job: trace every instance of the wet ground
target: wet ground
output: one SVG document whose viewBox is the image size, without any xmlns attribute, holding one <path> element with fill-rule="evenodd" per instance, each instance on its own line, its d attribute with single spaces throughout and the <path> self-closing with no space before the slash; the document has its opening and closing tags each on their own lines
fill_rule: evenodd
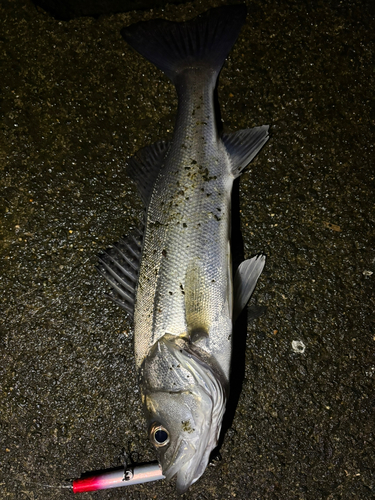
<svg viewBox="0 0 375 500">
<path fill-rule="evenodd" d="M 218 92 L 225 131 L 270 123 L 272 138 L 239 182 L 239 209 L 245 257 L 261 252 L 267 253 L 267 264 L 252 301 L 268 310 L 259 318 L 248 322 L 236 376 L 245 375 L 237 406 L 218 457 L 185 497 L 198 500 L 229 499 L 370 499 L 375 497 L 375 432 L 374 225 L 374 47 L 370 36 L 374 31 L 374 7 L 359 0 L 316 2 L 257 0 L 249 4 L 248 20 L 221 74 Z M 86 471 L 119 466 L 123 451 L 137 453 L 139 462 L 155 459 L 147 439 L 134 369 L 130 318 L 103 297 L 107 287 L 94 268 L 98 253 L 138 224 L 142 208 L 134 187 L 124 173 L 125 159 L 141 147 L 172 134 L 177 99 L 171 83 L 154 67 L 132 51 L 120 38 L 120 27 L 139 20 L 160 16 L 183 21 L 221 2 L 204 0 L 161 10 L 58 22 L 25 0 L 3 1 L 0 7 L 1 108 L 0 163 L 1 248 L 0 387 L 0 497 L 6 499 L 72 499 L 71 489 L 59 488 Z M 88 499 L 175 499 L 174 485 L 163 482 L 84 495 Z"/>
</svg>

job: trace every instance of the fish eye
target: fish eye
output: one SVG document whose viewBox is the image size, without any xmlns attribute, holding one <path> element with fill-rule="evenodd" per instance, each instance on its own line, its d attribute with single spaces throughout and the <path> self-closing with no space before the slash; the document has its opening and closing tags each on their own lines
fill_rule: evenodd
<svg viewBox="0 0 375 500">
<path fill-rule="evenodd" d="M 150 438 L 153 445 L 158 448 L 166 446 L 169 442 L 169 433 L 167 429 L 163 426 L 160 424 L 155 422 L 152 426 L 150 432 Z"/>
</svg>

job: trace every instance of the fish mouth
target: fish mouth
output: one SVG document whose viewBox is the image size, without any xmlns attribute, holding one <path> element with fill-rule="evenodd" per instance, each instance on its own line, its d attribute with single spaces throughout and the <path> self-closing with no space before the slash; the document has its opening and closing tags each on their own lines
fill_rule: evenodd
<svg viewBox="0 0 375 500">
<path fill-rule="evenodd" d="M 193 445 L 184 440 L 180 440 L 179 444 L 174 453 L 172 457 L 169 461 L 169 465 L 166 466 L 162 463 L 163 474 L 166 478 L 168 480 L 172 479 L 183 468 L 192 461 L 196 451 Z"/>
<path fill-rule="evenodd" d="M 169 464 L 166 468 L 162 465 L 163 475 L 169 480 L 176 476 L 177 493 L 181 494 L 185 493 L 191 485 L 199 479 L 205 470 L 209 460 L 211 449 L 204 450 L 203 456 L 198 456 L 200 455 L 199 451 L 190 443 L 184 440 L 181 440 Z"/>
<path fill-rule="evenodd" d="M 180 495 L 181 494 L 185 493 L 191 485 L 197 481 L 203 474 L 206 468 L 208 463 L 211 450 L 207 450 L 203 457 L 201 458 L 199 462 L 193 464 L 191 460 L 190 463 L 186 463 L 183 467 L 181 467 L 176 477 L 177 481 L 176 485 L 177 491 Z"/>
</svg>

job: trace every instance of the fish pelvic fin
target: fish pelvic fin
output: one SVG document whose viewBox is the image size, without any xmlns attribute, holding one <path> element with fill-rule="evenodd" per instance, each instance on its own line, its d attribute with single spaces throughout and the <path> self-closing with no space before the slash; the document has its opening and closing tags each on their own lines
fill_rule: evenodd
<svg viewBox="0 0 375 500">
<path fill-rule="evenodd" d="M 231 162 L 232 172 L 235 178 L 239 177 L 244 169 L 253 159 L 262 148 L 269 138 L 268 129 L 269 131 L 269 125 L 263 125 L 263 126 L 242 130 L 229 134 L 223 134 L 222 139 L 230 157 Z"/>
<path fill-rule="evenodd" d="M 177 76 L 186 69 L 192 67 L 205 69 L 218 74 L 228 54 L 236 40 L 246 17 L 246 6 L 241 4 L 220 7 L 212 9 L 189 21 L 181 23 L 158 19 L 137 23 L 122 29 L 121 34 L 126 41 L 137 51 L 160 69 L 175 83 Z"/>
<path fill-rule="evenodd" d="M 255 288 L 257 282 L 263 270 L 265 264 L 266 256 L 262 254 L 259 254 L 252 258 L 244 261 L 239 265 L 234 278 L 234 300 L 233 323 L 237 319 L 249 300 Z"/>
</svg>

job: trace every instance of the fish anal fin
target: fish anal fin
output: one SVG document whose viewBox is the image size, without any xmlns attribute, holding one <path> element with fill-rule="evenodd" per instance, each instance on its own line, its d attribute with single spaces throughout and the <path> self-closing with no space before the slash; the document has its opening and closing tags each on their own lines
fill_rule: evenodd
<svg viewBox="0 0 375 500">
<path fill-rule="evenodd" d="M 136 184 L 143 202 L 146 208 L 148 207 L 149 203 L 156 179 L 163 166 L 165 157 L 169 148 L 170 142 L 160 141 L 138 151 L 135 156 L 129 159 L 127 163 L 127 173 Z"/>
<path fill-rule="evenodd" d="M 229 134 L 223 134 L 222 139 L 230 157 L 232 169 L 232 173 L 235 177 L 239 177 L 244 169 L 253 159 L 265 144 L 269 138 L 268 129 L 269 131 L 269 125 L 263 125 L 263 126 L 242 130 Z"/>
<path fill-rule="evenodd" d="M 266 258 L 262 253 L 252 258 L 244 261 L 239 265 L 234 278 L 234 300 L 233 323 L 237 318 L 246 305 L 250 298 L 253 292 L 264 267 Z"/>
</svg>

